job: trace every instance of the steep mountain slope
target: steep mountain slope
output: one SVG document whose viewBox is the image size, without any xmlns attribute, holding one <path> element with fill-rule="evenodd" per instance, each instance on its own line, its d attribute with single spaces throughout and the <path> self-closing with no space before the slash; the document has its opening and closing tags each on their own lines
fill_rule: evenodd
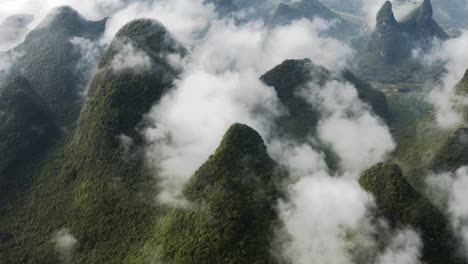
<svg viewBox="0 0 468 264">
<path fill-rule="evenodd" d="M 326 20 L 341 19 L 338 15 L 329 9 L 320 2 L 316 0 L 303 0 L 290 4 L 280 3 L 275 12 L 270 22 L 272 26 L 273 25 L 283 25 L 291 23 L 294 20 L 298 20 L 304 18 L 312 20 L 315 18 L 320 18 Z"/>
<path fill-rule="evenodd" d="M 425 53 L 430 47 L 433 39 L 445 40 L 449 37 L 432 18 L 432 6 L 430 0 L 424 0 L 421 6 L 412 11 L 406 18 L 399 22 L 395 18 L 392 9 L 392 5 L 390 1 L 386 1 L 378 13 L 377 18 L 376 28 L 369 38 L 365 37 L 357 42 L 368 43 L 358 48 L 359 50 L 353 68 L 358 75 L 366 80 L 377 81 L 387 83 L 410 82 L 423 82 L 437 69 L 432 69 L 425 66 L 416 58 L 412 56 L 413 50 L 418 49 Z"/>
<path fill-rule="evenodd" d="M 145 190 L 154 187 L 153 178 L 144 168 L 142 158 L 137 155 L 127 158 L 119 138 L 124 136 L 133 137 L 136 149 L 141 141 L 135 128 L 143 116 L 165 91 L 171 88 L 177 73 L 164 59 L 166 55 L 173 54 L 183 55 L 185 51 L 157 21 L 143 19 L 131 22 L 121 29 L 106 52 L 100 64 L 99 70 L 92 82 L 86 103 L 81 113 L 77 128 L 64 147 L 52 156 L 41 172 L 36 182 L 15 212 L 0 222 L 0 233 L 10 234 L 9 242 L 0 244 L 0 259 L 6 263 L 60 263 L 62 258 L 70 258 L 77 263 L 121 263 L 129 252 L 138 247 L 150 235 L 149 230 L 158 212 L 151 199 L 145 196 Z M 71 247 L 64 253 L 60 245 L 55 247 L 51 240 L 57 232 L 65 227 L 72 241 L 77 240 L 76 247 Z M 135 62 L 136 54 L 144 57 L 144 68 L 132 63 L 130 68 L 121 62 Z M 128 53 L 130 45 L 134 53 Z"/>
<path fill-rule="evenodd" d="M 457 93 L 458 93 L 464 96 L 467 95 L 468 95 L 468 70 L 467 68 L 463 77 L 457 85 L 456 88 Z"/>
<path fill-rule="evenodd" d="M 23 75 L 32 83 L 39 94 L 57 116 L 60 124 L 69 127 L 77 120 L 83 99 L 80 93 L 88 80 L 82 80 L 81 75 L 77 66 L 81 55 L 79 51 L 70 41 L 75 38 L 83 38 L 92 41 L 98 39 L 105 29 L 105 20 L 95 22 L 86 20 L 70 7 L 61 7 L 54 10 L 43 20 L 39 26 L 29 33 L 23 43 L 7 53 L 18 55 L 12 66 L 10 76 Z"/>
<path fill-rule="evenodd" d="M 377 208 L 376 216 L 382 216 L 386 218 L 392 226 L 397 228 L 409 226 L 418 230 L 424 243 L 422 251 L 422 260 L 426 263 L 466 263 L 460 258 L 456 256 L 456 239 L 451 233 L 448 221 L 445 217 L 430 201 L 423 197 L 407 182 L 400 169 L 397 165 L 380 163 L 372 167 L 363 173 L 359 180 L 360 185 L 365 190 L 373 194 L 376 200 Z"/>
<path fill-rule="evenodd" d="M 297 20 L 306 19 L 313 21 L 315 19 L 321 19 L 330 22 L 330 28 L 324 31 L 324 35 L 328 35 L 342 39 L 348 39 L 359 34 L 359 26 L 349 21 L 347 21 L 339 15 L 325 6 L 317 0 L 302 0 L 289 4 L 281 3 L 279 4 L 269 22 L 269 26 L 271 27 L 287 25 Z"/>
<path fill-rule="evenodd" d="M 250 127 L 240 124 L 234 124 L 226 133 L 220 145 L 216 151 L 195 173 L 184 189 L 184 194 L 190 204 L 187 208 L 174 209 L 163 218 L 155 229 L 155 253 L 165 263 L 271 263 L 270 245 L 273 234 L 273 225 L 277 215 L 275 208 L 276 201 L 281 197 L 280 183 L 284 176 L 276 163 L 267 154 L 266 147 L 260 135 Z"/>
<path fill-rule="evenodd" d="M 468 132 L 465 125 L 452 128 L 442 128 L 437 125 L 434 114 L 431 114 L 426 117 L 413 123 L 409 126 L 404 128 L 397 133 L 397 147 L 394 153 L 394 161 L 401 166 L 405 174 L 411 176 L 409 179 L 413 185 L 423 187 L 424 185 L 424 176 L 427 170 L 440 171 L 448 170 L 453 171 L 462 166 L 467 164 L 468 160 Z M 465 75 L 455 88 L 460 96 L 466 96 L 466 91 L 465 87 L 468 87 L 468 74 Z M 468 111 L 464 105 L 457 107 L 456 111 L 460 111 L 464 116 L 465 120 L 468 120 Z"/>
<path fill-rule="evenodd" d="M 309 83 L 315 83 L 320 87 L 329 81 L 336 80 L 353 84 L 356 88 L 360 99 L 370 104 L 375 113 L 383 118 L 387 118 L 387 103 L 384 94 L 358 78 L 349 71 L 345 70 L 338 76 L 334 76 L 331 72 L 324 68 L 315 64 L 308 59 L 302 60 L 288 60 L 277 66 L 263 75 L 260 79 L 267 84 L 274 87 L 282 104 L 287 108 L 289 114 L 280 118 L 279 122 L 281 125 L 281 133 L 298 138 L 304 138 L 311 133 L 314 133 L 314 129 L 320 118 L 319 110 L 310 105 L 303 97 L 297 93 Z"/>
<path fill-rule="evenodd" d="M 28 80 L 22 77 L 16 77 L 3 88 L 0 90 L 0 136 L 0 176 L 0 218 L 4 210 L 8 208 L 12 198 L 16 197 L 18 191 L 28 180 L 28 174 L 35 164 L 44 154 L 51 144 L 59 135 L 59 130 L 54 121 L 53 117 L 45 103 L 35 92 Z"/>
</svg>

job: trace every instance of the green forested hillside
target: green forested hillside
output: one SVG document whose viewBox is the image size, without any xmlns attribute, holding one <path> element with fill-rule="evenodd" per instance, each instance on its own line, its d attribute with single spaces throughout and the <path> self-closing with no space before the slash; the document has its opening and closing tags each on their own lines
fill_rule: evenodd
<svg viewBox="0 0 468 264">
<path fill-rule="evenodd" d="M 460 255 L 458 256 L 456 245 L 456 239 L 451 230 L 448 219 L 427 199 L 417 192 L 407 181 L 403 175 L 400 168 L 394 164 L 380 163 L 366 170 L 360 178 L 359 182 L 363 189 L 373 194 L 376 200 L 377 207 L 376 216 L 382 216 L 389 221 L 390 225 L 395 228 L 402 228 L 409 226 L 418 230 L 421 234 L 421 238 L 423 242 L 422 256 L 422 260 L 428 263 L 464 263 Z"/>
<path fill-rule="evenodd" d="M 47 104 L 50 109 L 56 114 L 59 124 L 68 128 L 76 122 L 83 102 L 81 93 L 87 80 L 81 80 L 78 65 L 81 54 L 70 41 L 76 37 L 88 39 L 92 41 L 98 39 L 104 31 L 106 20 L 98 21 L 88 21 L 82 17 L 73 9 L 69 7 L 61 7 L 54 10 L 42 21 L 40 25 L 29 33 L 22 44 L 7 53 L 20 54 L 11 67 L 10 72 L 11 77 L 21 74 L 34 84 L 35 89 Z"/>
<path fill-rule="evenodd" d="M 54 116 L 50 111 L 46 104 L 37 94 L 28 80 L 23 77 L 16 77 L 1 89 L 0 94 L 0 136 L 0 178 L 0 217 L 4 214 L 4 210 L 11 210 L 15 200 L 18 196 L 17 193 L 31 181 L 31 174 L 53 142 L 57 140 L 59 136 L 59 129 L 54 120 Z"/>
<path fill-rule="evenodd" d="M 388 108 L 386 99 L 384 94 L 358 78 L 348 70 L 341 71 L 341 76 L 334 76 L 334 74 L 323 67 L 316 65 L 308 59 L 302 60 L 287 60 L 266 73 L 261 78 L 266 84 L 274 87 L 280 101 L 288 109 L 288 115 L 280 117 L 278 121 L 281 125 L 279 129 L 281 133 L 297 138 L 304 138 L 311 134 L 315 134 L 315 127 L 320 118 L 320 113 L 318 108 L 309 104 L 306 99 L 299 94 L 302 89 L 306 88 L 309 83 L 315 84 L 319 90 L 326 82 L 337 80 L 343 83 L 348 82 L 355 86 L 357 90 L 359 98 L 370 104 L 375 113 L 385 119 L 388 115 Z"/>
<path fill-rule="evenodd" d="M 397 130 L 395 134 L 398 144 L 393 156 L 394 161 L 398 163 L 414 185 L 423 188 L 425 176 L 429 170 L 436 171 L 453 171 L 461 166 L 465 165 L 468 160 L 468 155 L 466 151 L 468 147 L 467 134 L 466 128 L 463 123 L 455 127 L 443 128 L 437 125 L 435 113 L 431 113 Z M 454 88 L 460 96 L 464 96 L 464 89 L 467 82 L 466 75 L 461 80 Z M 466 120 L 467 112 L 466 107 L 462 105 L 457 105 L 455 111 L 459 112 Z"/>
<path fill-rule="evenodd" d="M 15 211 L 0 221 L 1 232 L 13 236 L 7 243 L 0 243 L 0 259 L 6 263 L 59 263 L 60 256 L 50 244 L 52 232 L 66 227 L 79 242 L 74 252 L 74 258 L 79 263 L 121 263 L 128 253 L 139 246 L 150 233 L 149 229 L 158 211 L 151 198 L 144 195 L 146 189 L 150 189 L 154 186 L 153 179 L 143 166 L 143 158 L 125 159 L 122 145 L 119 141 L 119 136 L 124 134 L 134 138 L 135 145 L 142 141 L 136 137 L 135 128 L 143 116 L 165 91 L 171 88 L 172 82 L 177 75 L 176 71 L 163 61 L 161 54 L 178 53 L 182 54 L 184 50 L 157 21 L 143 19 L 131 22 L 121 29 L 107 51 L 101 63 L 99 72 L 93 79 L 88 97 L 81 113 L 77 129 L 61 148 L 51 155 L 48 162 L 40 171 L 37 179 Z M 151 67 L 140 72 L 130 68 L 125 68 L 117 71 L 112 67 L 113 58 L 119 54 L 121 43 L 131 43 L 137 49 L 144 50 L 151 59 Z"/>
<path fill-rule="evenodd" d="M 361 36 L 360 29 L 317 0 L 304 0 L 279 4 L 276 10 L 253 10 L 258 4 L 232 0 L 206 0 L 204 10 L 185 10 L 184 1 L 153 2 L 125 0 L 78 5 L 88 16 L 92 6 L 95 17 L 115 6 L 114 18 L 90 22 L 71 7 L 57 7 L 16 47 L 0 55 L 1 84 L 0 89 L 0 264 L 124 263 L 129 264 L 253 263 L 257 264 L 352 263 L 400 263 L 399 259 L 420 259 L 423 264 L 467 264 L 460 249 L 464 245 L 455 223 L 453 208 L 432 205 L 437 197 L 428 197 L 428 176 L 447 181 L 456 181 L 446 175 L 468 164 L 468 109 L 465 102 L 468 91 L 468 71 L 447 100 L 466 122 L 446 129 L 437 124 L 437 108 L 425 99 L 430 90 L 409 91 L 422 83 L 442 82 L 449 70 L 422 67 L 412 56 L 415 48 L 424 54 L 430 50 L 432 40 L 446 41 L 449 37 L 433 18 L 432 2 L 425 0 L 404 19 L 396 21 L 390 0 L 378 11 L 375 31 L 353 42 L 358 49 L 356 58 L 342 58 L 348 68 L 325 68 L 306 58 L 301 60 L 287 59 L 261 76 L 250 75 L 258 70 L 262 59 L 269 64 L 269 33 L 274 27 L 287 25 L 298 19 L 323 19 L 335 26 L 313 38 L 333 38 L 345 41 Z M 183 190 L 175 204 L 158 200 L 166 167 L 158 163 L 164 160 L 183 167 L 179 159 L 199 168 L 179 186 Z M 81 67 L 82 54 L 74 41 L 85 41 L 99 46 L 89 70 Z M 19 35 L 33 19 L 29 16 L 18 16 L 0 27 L 0 43 L 3 27 Z M 450 193 L 440 193 L 449 203 L 456 200 L 461 226 L 466 216 L 463 200 Z M 363 158 L 373 156 L 380 162 L 363 172 Z M 399 233 L 407 230 L 421 239 L 421 246 L 405 236 L 402 242 Z M 225 121 L 234 119 L 252 123 L 263 135 L 247 125 L 235 123 L 227 129 Z M 125 20 L 142 14 L 163 19 L 169 26 L 148 18 Z M 236 41 L 240 50 L 211 46 Z M 100 37 L 120 27 L 110 44 Z M 269 24 L 253 19 L 260 14 L 273 16 Z M 156 161 L 148 159 L 149 144 L 157 154 Z M 150 143 L 146 133 L 149 127 L 158 139 Z M 197 14 L 215 15 L 217 21 L 206 21 Z M 15 59 L 3 68 L 3 57 Z M 154 112 L 167 118 L 152 120 Z M 342 99 L 341 94 L 350 95 L 351 103 Z M 87 70 L 94 73 L 89 79 L 82 74 Z M 384 253 L 389 253 L 390 262 L 383 261 Z M 338 166 L 340 159 L 349 166 Z M 333 100 L 333 106 L 322 105 Z"/>
<path fill-rule="evenodd" d="M 154 238 L 150 248 L 152 253 L 165 263 L 272 263 L 270 249 L 273 238 L 273 228 L 278 217 L 275 209 L 275 205 L 279 198 L 283 196 L 282 183 L 285 179 L 286 174 L 268 155 L 262 139 L 256 131 L 246 125 L 234 124 L 226 133 L 220 145 L 216 151 L 195 173 L 185 187 L 184 195 L 189 203 L 187 208 L 178 208 L 170 210 L 157 224 L 154 229 Z M 151 261 L 141 261 L 146 264 Z"/>
</svg>

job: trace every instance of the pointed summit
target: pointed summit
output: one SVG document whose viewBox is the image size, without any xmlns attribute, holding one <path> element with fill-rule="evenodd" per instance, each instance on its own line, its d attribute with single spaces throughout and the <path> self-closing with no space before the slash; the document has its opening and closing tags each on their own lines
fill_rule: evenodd
<svg viewBox="0 0 468 264">
<path fill-rule="evenodd" d="M 381 8 L 377 14 L 377 26 L 376 26 L 378 30 L 390 26 L 398 25 L 394 15 L 392 8 L 392 4 L 390 1 L 386 1 Z"/>
<path fill-rule="evenodd" d="M 111 44 L 109 49 L 113 52 L 106 52 L 99 66 L 101 68 L 108 64 L 119 55 L 119 52 L 128 53 L 130 51 L 121 51 L 127 47 L 131 46 L 134 52 L 139 53 L 138 50 L 145 52 L 153 60 L 167 64 L 164 60 L 162 54 L 172 54 L 176 53 L 182 55 L 186 53 L 186 51 L 174 38 L 159 21 L 150 19 L 135 19 L 124 26 L 119 30 Z"/>
<path fill-rule="evenodd" d="M 389 222 L 392 227 L 411 226 L 420 230 L 421 238 L 424 242 L 422 259 L 427 263 L 459 263 L 452 259 L 456 255 L 454 250 L 453 239 L 446 217 L 430 201 L 415 190 L 409 183 L 402 173 L 401 169 L 397 164 L 379 163 L 365 171 L 359 179 L 359 183 L 363 189 L 370 193 L 374 196 L 377 207 L 376 215 L 385 217 Z"/>
<path fill-rule="evenodd" d="M 421 28 L 422 29 L 426 27 L 431 24 L 432 20 L 433 14 L 432 4 L 431 4 L 430 0 L 424 0 L 419 10 L 419 15 L 417 16 L 416 23 L 417 27 Z"/>
<path fill-rule="evenodd" d="M 44 100 L 52 112 L 57 115 L 58 123 L 67 128 L 74 126 L 83 102 L 81 93 L 89 81 L 88 77 L 82 72 L 88 69 L 78 69 L 82 55 L 79 48 L 71 41 L 75 38 L 85 38 L 91 41 L 97 40 L 101 36 L 105 29 L 106 20 L 96 21 L 89 21 L 85 19 L 76 11 L 70 7 L 59 7 L 50 12 L 40 25 L 27 34 L 23 42 L 11 51 L 22 55 L 14 62 L 6 79 L 10 79 L 17 75 L 23 75 L 32 83 L 39 96 Z"/>
<path fill-rule="evenodd" d="M 353 68 L 355 72 L 367 81 L 376 81 L 384 83 L 424 83 L 432 73 L 433 69 L 431 69 L 412 56 L 412 52 L 417 48 L 425 52 L 429 51 L 432 46 L 433 39 L 445 40 L 449 37 L 432 17 L 433 12 L 430 0 L 424 0 L 424 2 L 408 14 L 404 19 L 397 21 L 392 10 L 392 5 L 390 1 L 386 1 L 378 13 L 377 17 L 376 28 L 370 37 L 362 37 L 362 42 L 367 44 L 360 46 Z"/>
<path fill-rule="evenodd" d="M 141 120 L 144 113 L 148 112 L 153 104 L 159 100 L 163 93 L 173 86 L 173 82 L 179 73 L 166 59 L 167 55 L 171 54 L 183 57 L 186 51 L 158 21 L 149 19 L 138 19 L 130 22 L 120 29 L 116 36 L 107 49 L 100 63 L 98 72 L 94 77 L 91 83 L 86 104 L 80 116 L 76 133 L 77 141 L 84 142 L 92 146 L 106 142 L 116 144 L 118 135 L 123 133 L 127 135 L 134 133 L 134 128 Z"/>
<path fill-rule="evenodd" d="M 266 155 L 266 147 L 259 133 L 247 125 L 236 123 L 231 126 L 226 133 L 223 138 L 220 148 L 216 151 L 216 155 L 223 156 L 227 154 L 229 159 L 236 160 L 242 159 L 245 155 Z"/>
<path fill-rule="evenodd" d="M 402 29 L 408 33 L 421 40 L 426 41 L 430 41 L 434 37 L 443 40 L 447 39 L 448 37 L 447 33 L 443 30 L 433 18 L 433 9 L 430 0 L 424 0 L 422 4 L 418 7 L 413 10 L 409 15 L 400 22 Z"/>
<path fill-rule="evenodd" d="M 274 132 L 290 136 L 296 139 L 306 139 L 314 130 L 317 123 L 320 119 L 320 114 L 321 110 L 312 105 L 302 96 L 298 93 L 303 87 L 309 83 L 317 84 L 317 88 L 322 87 L 328 82 L 333 80 L 341 82 L 349 82 L 355 86 L 357 90 L 359 98 L 371 105 L 374 112 L 383 118 L 387 117 L 387 103 L 384 94 L 358 78 L 354 74 L 347 70 L 343 71 L 340 75 L 334 75 L 324 67 L 315 64 L 309 59 L 301 60 L 287 60 L 276 66 L 264 74 L 260 78 L 265 84 L 274 88 L 282 105 L 287 108 L 287 114 L 280 117 L 278 121 L 279 128 Z"/>
<path fill-rule="evenodd" d="M 81 16 L 76 10 L 69 6 L 63 6 L 55 8 L 53 10 L 49 12 L 45 18 L 43 19 L 39 25 L 39 27 L 58 27 L 61 25 L 66 25 L 68 26 L 81 22 L 81 20 L 84 20 Z"/>
<path fill-rule="evenodd" d="M 432 18 L 433 14 L 433 10 L 432 5 L 430 0 L 424 0 L 421 6 L 420 15 L 418 16 L 423 17 L 428 17 Z"/>
<path fill-rule="evenodd" d="M 166 263 L 270 263 L 270 242 L 273 235 L 273 224 L 277 217 L 275 206 L 278 199 L 282 197 L 279 182 L 282 179 L 278 165 L 268 155 L 262 139 L 256 131 L 246 125 L 234 124 L 226 133 L 218 149 L 194 174 L 184 190 L 184 194 L 187 199 L 196 210 L 188 209 L 176 209 L 170 212 L 164 221 L 158 224 L 155 246 L 159 248 L 161 260 Z"/>
</svg>

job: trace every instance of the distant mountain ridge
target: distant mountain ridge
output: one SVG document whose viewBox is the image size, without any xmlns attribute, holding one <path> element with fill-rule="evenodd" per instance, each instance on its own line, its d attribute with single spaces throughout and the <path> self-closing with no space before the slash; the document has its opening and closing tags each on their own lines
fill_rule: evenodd
<svg viewBox="0 0 468 264">
<path fill-rule="evenodd" d="M 411 82 L 424 82 L 431 74 L 431 69 L 421 63 L 418 59 L 413 57 L 413 51 L 418 49 L 423 52 L 427 52 L 431 48 L 431 44 L 434 39 L 438 39 L 442 41 L 448 39 L 448 35 L 444 31 L 432 18 L 433 11 L 430 0 L 424 0 L 422 4 L 411 12 L 406 18 L 398 22 L 393 13 L 391 1 L 386 1 L 378 13 L 376 19 L 376 27 L 368 39 L 364 38 L 357 42 L 366 43 L 362 47 L 358 48 L 358 53 L 352 68 L 359 76 L 369 81 L 378 81 L 386 83 Z"/>
</svg>

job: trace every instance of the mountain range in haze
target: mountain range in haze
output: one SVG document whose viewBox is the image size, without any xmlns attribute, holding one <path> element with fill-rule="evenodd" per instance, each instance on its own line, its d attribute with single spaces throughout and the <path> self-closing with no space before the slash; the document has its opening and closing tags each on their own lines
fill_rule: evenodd
<svg viewBox="0 0 468 264">
<path fill-rule="evenodd" d="M 468 212 L 464 191 L 468 186 L 468 136 L 467 119 L 468 59 L 463 48 L 467 35 L 462 27 L 457 35 L 448 34 L 448 22 L 438 23 L 442 8 L 451 8 L 439 2 L 433 8 L 430 0 L 421 1 L 402 19 L 396 19 L 393 8 L 403 3 L 384 1 L 375 17 L 375 28 L 367 27 L 361 16 L 365 5 L 351 2 L 304 0 L 295 2 L 214 0 L 193 2 L 189 0 L 124 1 L 115 6 L 96 0 L 94 4 L 107 5 L 116 12 L 95 22 L 72 6 L 57 6 L 38 22 L 33 15 L 11 14 L 0 26 L 0 141 L 0 263 L 286 263 L 467 264 Z"/>
</svg>

